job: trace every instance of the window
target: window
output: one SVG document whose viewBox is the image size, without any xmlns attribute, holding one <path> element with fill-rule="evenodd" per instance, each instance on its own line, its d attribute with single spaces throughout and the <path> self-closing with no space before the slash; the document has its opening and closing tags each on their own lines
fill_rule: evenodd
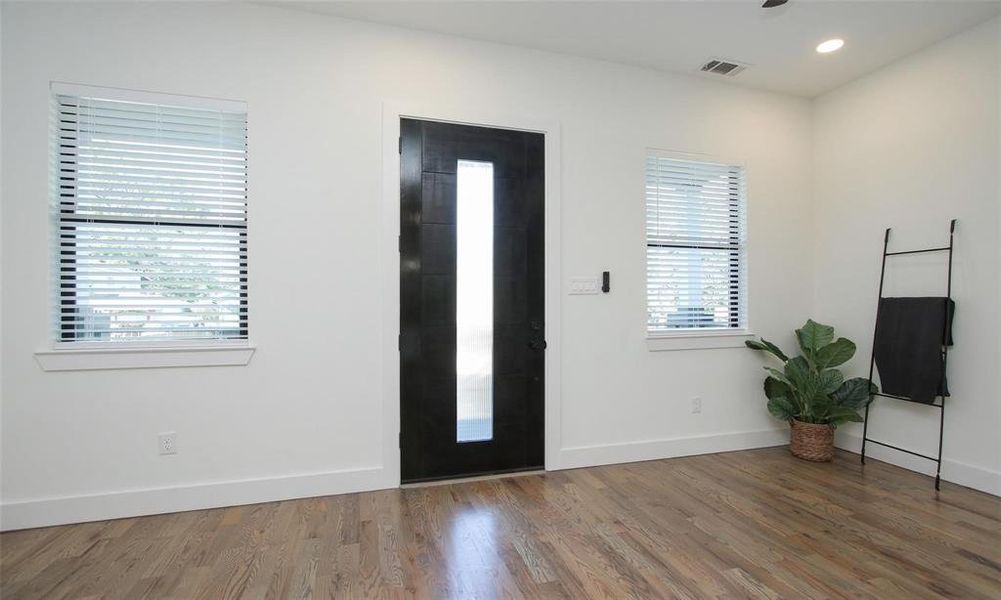
<svg viewBox="0 0 1001 600">
<path fill-rule="evenodd" d="M 652 152 L 647 157 L 646 198 L 647 288 L 647 331 L 652 336 L 688 331 L 739 330 L 746 327 L 745 188 L 743 168 L 739 166 L 682 159 Z"/>
<path fill-rule="evenodd" d="M 53 84 L 53 188 L 56 228 L 56 339 L 60 342 L 170 342 L 248 338 L 247 284 L 247 174 L 246 107 L 242 103 Z"/>
<path fill-rule="evenodd" d="M 492 163 L 463 160 L 457 162 L 456 243 L 456 398 L 457 442 L 487 441 L 493 438 L 493 369 L 494 315 L 493 310 L 494 214 L 494 172 Z"/>
</svg>

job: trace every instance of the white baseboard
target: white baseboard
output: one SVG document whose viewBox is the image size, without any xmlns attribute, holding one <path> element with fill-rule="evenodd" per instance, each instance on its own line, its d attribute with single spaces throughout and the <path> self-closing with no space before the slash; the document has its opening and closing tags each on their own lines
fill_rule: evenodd
<svg viewBox="0 0 1001 600">
<path fill-rule="evenodd" d="M 6 502 L 0 506 L 0 530 L 5 531 L 38 527 L 212 508 L 339 494 L 396 487 L 399 481 L 387 481 L 387 471 L 382 467 L 356 469 L 267 478 L 205 483 L 172 487 L 142 489 L 85 495 Z"/>
<path fill-rule="evenodd" d="M 0 530 L 4 531 L 186 511 L 391 488 L 397 487 L 400 482 L 391 480 L 383 467 L 360 469 L 158 488 L 153 488 L 74 496 L 12 501 L 0 505 Z M 778 429 L 697 436 L 671 439 L 567 448 L 560 451 L 559 464 L 546 466 L 551 470 L 640 461 L 781 445 L 788 442 L 788 430 Z"/>
<path fill-rule="evenodd" d="M 1001 497 L 1001 472 L 991 470 L 986 468 L 957 461 L 943 457 L 941 473 L 941 479 L 947 481 Z M 932 476 L 936 473 L 934 462 L 873 444 L 867 444 L 866 453 L 868 457 L 895 465 L 913 471 Z M 835 441 L 836 447 L 859 454 L 861 450 L 861 437 L 855 434 L 838 433 Z"/>
<path fill-rule="evenodd" d="M 196 484 L 184 486 L 130 490 L 96 494 L 14 501 L 0 505 L 0 527 L 3 531 L 185 511 L 384 489 L 397 487 L 399 482 L 391 480 L 383 466 L 357 469 L 266 478 Z M 783 428 L 642 441 L 571 447 L 560 450 L 558 465 L 546 465 L 549 470 L 576 468 L 777 446 L 788 444 L 788 429 Z M 946 459 L 943 463 L 942 479 L 1001 497 L 1001 473 L 980 467 Z M 873 458 L 926 474 L 933 474 L 926 461 L 876 446 L 866 452 Z M 862 440 L 856 435 L 838 434 L 837 447 L 858 453 Z"/>
<path fill-rule="evenodd" d="M 559 463 L 555 468 L 563 469 L 651 460 L 775 446 L 787 444 L 789 439 L 788 428 L 742 432 L 737 432 L 643 441 L 572 447 L 561 449 Z"/>
</svg>

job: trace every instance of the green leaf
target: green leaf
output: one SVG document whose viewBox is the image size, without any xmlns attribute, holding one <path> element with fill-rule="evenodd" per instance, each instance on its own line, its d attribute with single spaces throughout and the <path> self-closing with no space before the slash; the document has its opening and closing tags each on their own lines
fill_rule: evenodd
<svg viewBox="0 0 1001 600">
<path fill-rule="evenodd" d="M 784 362 L 788 360 L 788 357 L 775 345 L 762 338 L 761 341 L 753 340 L 744 341 L 746 346 L 753 349 L 769 352 L 775 356 L 780 360 Z"/>
<path fill-rule="evenodd" d="M 828 414 L 833 409 L 837 407 L 836 403 L 831 397 L 818 389 L 811 399 L 810 406 L 810 414 L 817 417 L 822 417 Z"/>
<path fill-rule="evenodd" d="M 840 371 L 831 369 L 821 372 L 819 376 L 820 382 L 820 391 L 826 394 L 831 394 L 843 384 L 844 380 L 843 376 Z"/>
<path fill-rule="evenodd" d="M 833 400 L 839 405 L 854 410 L 862 408 L 868 404 L 871 398 L 871 394 L 879 390 L 875 385 L 870 385 L 868 379 L 859 377 L 847 380 L 836 390 L 832 394 Z"/>
<path fill-rule="evenodd" d="M 781 382 L 785 383 L 791 387 L 792 383 L 788 380 L 783 372 L 773 368 L 769 367 L 764 367 L 765 370 L 768 371 L 771 376 Z"/>
<path fill-rule="evenodd" d="M 834 338 L 834 327 L 825 325 L 814 322 L 811 318 L 807 322 L 802 328 L 796 330 L 797 338 L 804 353 L 811 357 L 815 356 L 816 352 L 821 348 L 832 342 Z"/>
<path fill-rule="evenodd" d="M 805 357 L 799 356 L 787 362 L 785 366 L 785 374 L 803 413 L 811 414 L 811 405 L 821 386 L 820 378 L 811 368 Z"/>
<path fill-rule="evenodd" d="M 792 385 L 795 389 L 800 390 L 807 384 L 809 376 L 811 372 L 810 367 L 806 359 L 800 355 L 786 362 L 784 371 L 785 377 Z"/>
<path fill-rule="evenodd" d="M 802 404 L 797 398 L 793 390 L 787 382 L 771 377 L 767 377 L 764 383 L 764 390 L 767 397 L 771 400 L 781 400 L 791 405 L 795 414 L 798 414 L 803 408 Z"/>
<path fill-rule="evenodd" d="M 774 416 L 785 421 L 788 421 L 796 417 L 798 412 L 793 404 L 786 397 L 777 397 L 769 400 L 767 406 L 770 413 Z"/>
<path fill-rule="evenodd" d="M 862 422 L 863 420 L 862 416 L 855 410 L 844 406 L 839 406 L 834 408 L 826 415 L 826 421 L 833 425 L 838 425 L 845 422 Z"/>
<path fill-rule="evenodd" d="M 788 384 L 773 377 L 767 377 L 764 382 L 764 388 L 765 394 L 769 399 L 780 398 L 787 398 L 791 396 L 792 392 Z"/>
<path fill-rule="evenodd" d="M 856 349 L 856 344 L 845 338 L 840 338 L 835 341 L 820 348 L 817 352 L 815 359 L 816 364 L 820 368 L 829 368 L 836 367 L 848 361 L 854 356 Z"/>
</svg>

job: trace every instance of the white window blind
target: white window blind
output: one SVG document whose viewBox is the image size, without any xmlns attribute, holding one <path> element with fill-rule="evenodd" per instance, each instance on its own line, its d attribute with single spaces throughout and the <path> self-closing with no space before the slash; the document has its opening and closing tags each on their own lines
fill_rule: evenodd
<svg viewBox="0 0 1001 600">
<path fill-rule="evenodd" d="M 246 339 L 248 335 L 247 286 L 247 169 L 246 108 L 242 103 L 136 93 L 98 88 L 60 88 L 53 84 L 54 137 L 52 147 L 55 177 L 53 191 L 56 216 L 56 340 L 62 342 L 171 342 L 201 339 Z"/>
<path fill-rule="evenodd" d="M 675 158 L 652 152 L 647 157 L 646 196 L 647 286 L 648 334 L 655 335 L 686 330 L 741 329 L 746 326 L 745 187 L 743 167 Z"/>
</svg>

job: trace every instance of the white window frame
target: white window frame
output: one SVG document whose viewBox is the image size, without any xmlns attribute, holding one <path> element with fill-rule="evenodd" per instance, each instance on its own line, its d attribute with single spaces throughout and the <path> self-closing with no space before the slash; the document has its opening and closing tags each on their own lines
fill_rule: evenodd
<svg viewBox="0 0 1001 600">
<path fill-rule="evenodd" d="M 249 339 L 203 339 L 130 342 L 80 341 L 63 341 L 57 330 L 58 326 L 54 321 L 49 334 L 51 340 L 49 348 L 35 352 L 35 358 L 44 371 L 216 366 L 235 366 L 248 364 L 256 349 Z M 240 101 L 56 82 L 51 82 L 49 98 L 56 95 L 95 96 L 118 100 L 159 104 L 170 104 L 194 108 L 203 108 L 233 112 L 247 112 L 247 103 Z M 58 269 L 58 261 L 54 256 L 49 268 Z M 53 212 L 52 227 L 59 228 L 58 219 Z M 58 169 L 58 163 L 53 160 L 51 168 Z M 56 273 L 50 273 L 50 281 L 55 281 Z M 249 304 L 250 288 L 247 284 L 246 289 Z M 51 301 L 55 307 L 57 299 L 53 297 Z"/>
<path fill-rule="evenodd" d="M 744 243 L 741 289 L 744 295 L 744 310 L 742 327 L 698 330 L 688 329 L 652 332 L 649 328 L 649 298 L 647 290 L 648 267 L 647 258 L 648 241 L 646 231 L 646 210 L 642 211 L 643 216 L 644 296 L 643 327 L 646 337 L 646 343 L 648 351 L 669 351 L 732 348 L 744 347 L 744 341 L 754 338 L 750 328 L 749 273 L 748 231 L 749 191 L 747 168 L 745 161 L 731 159 L 709 154 L 689 152 L 648 147 L 643 156 L 643 191 L 642 200 L 644 208 L 646 204 L 645 182 L 647 175 L 646 164 L 648 157 L 652 157 L 723 164 L 742 168 L 745 181 L 745 194 L 743 199 Z"/>
</svg>

